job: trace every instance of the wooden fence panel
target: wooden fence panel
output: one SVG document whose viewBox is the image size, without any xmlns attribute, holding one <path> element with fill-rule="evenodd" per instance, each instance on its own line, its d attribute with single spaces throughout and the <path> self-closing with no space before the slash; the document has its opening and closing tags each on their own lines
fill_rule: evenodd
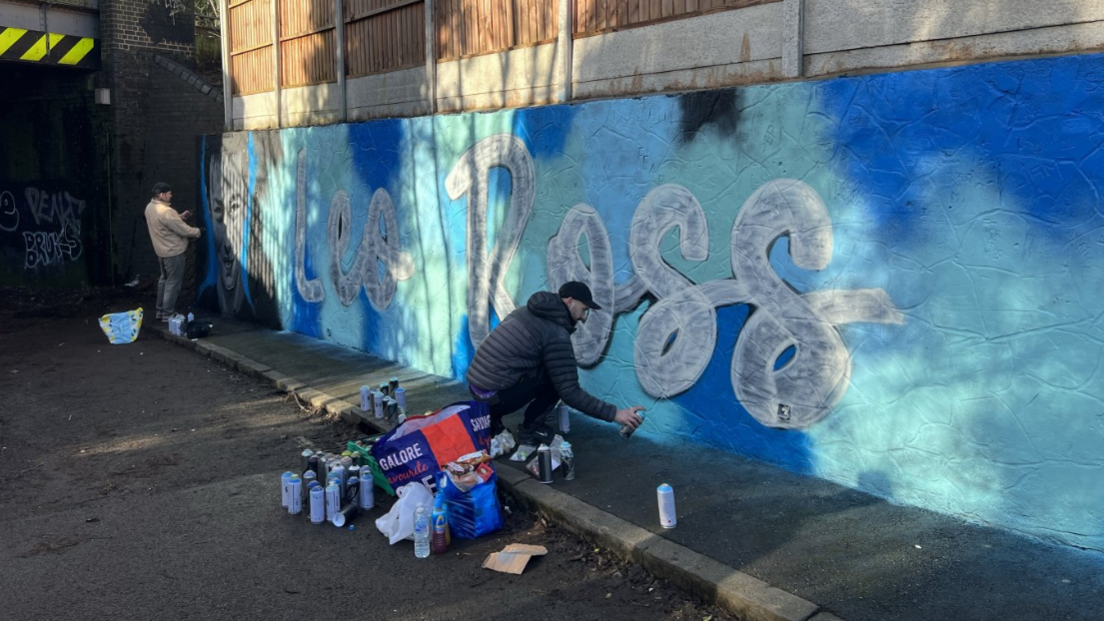
<svg viewBox="0 0 1104 621">
<path fill-rule="evenodd" d="M 575 0 L 573 12 L 573 34 L 575 38 L 589 36 L 666 21 L 696 16 L 715 11 L 735 9 L 783 1 L 781 0 Z"/>
<path fill-rule="evenodd" d="M 439 60 L 451 60 L 551 42 L 558 37 L 558 0 L 439 0 L 436 4 L 437 14 L 435 19 L 437 55 Z"/>
<path fill-rule="evenodd" d="M 346 4 L 346 25 L 345 29 L 346 51 L 346 77 L 358 77 L 425 65 L 425 5 L 423 0 L 349 0 Z"/>
<path fill-rule="evenodd" d="M 245 0 L 237 3 L 230 3 L 228 7 L 227 28 L 230 41 L 230 67 L 232 90 L 233 95 L 246 95 L 274 90 L 273 69 L 273 45 L 272 0 Z"/>
<path fill-rule="evenodd" d="M 321 84 L 336 81 L 336 51 L 335 0 L 279 0 L 280 42 L 280 86 L 300 86 Z"/>
<path fill-rule="evenodd" d="M 269 45 L 254 50 L 232 55 L 230 71 L 232 80 L 233 95 L 246 95 L 264 92 L 270 92 L 274 90 L 273 68 L 273 47 Z"/>
</svg>

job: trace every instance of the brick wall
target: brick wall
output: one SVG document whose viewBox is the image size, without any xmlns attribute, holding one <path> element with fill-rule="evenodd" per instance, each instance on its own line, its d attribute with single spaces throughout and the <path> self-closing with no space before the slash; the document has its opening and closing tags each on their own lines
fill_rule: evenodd
<svg viewBox="0 0 1104 621">
<path fill-rule="evenodd" d="M 158 269 L 142 216 L 154 183 L 164 180 L 174 187 L 174 204 L 195 210 L 196 176 L 195 139 L 200 135 L 220 132 L 223 126 L 223 104 L 203 86 L 219 87 L 198 82 L 190 72 L 174 71 L 167 66 L 195 68 L 194 19 L 190 14 L 173 14 L 164 2 L 149 2 L 145 0 L 111 0 L 100 3 L 103 69 L 100 86 L 112 88 L 113 158 L 112 177 L 115 237 L 112 251 L 116 273 L 127 281 L 137 274 L 156 276 Z"/>
</svg>

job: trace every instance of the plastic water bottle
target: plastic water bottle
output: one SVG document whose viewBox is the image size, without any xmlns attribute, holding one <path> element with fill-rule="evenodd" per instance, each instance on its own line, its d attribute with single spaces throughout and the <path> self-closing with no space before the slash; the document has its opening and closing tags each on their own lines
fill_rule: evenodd
<svg viewBox="0 0 1104 621">
<path fill-rule="evenodd" d="M 414 517 L 414 528 L 415 556 L 418 558 L 427 558 L 430 554 L 430 530 L 429 517 L 423 504 L 419 504 L 416 509 Z"/>
</svg>

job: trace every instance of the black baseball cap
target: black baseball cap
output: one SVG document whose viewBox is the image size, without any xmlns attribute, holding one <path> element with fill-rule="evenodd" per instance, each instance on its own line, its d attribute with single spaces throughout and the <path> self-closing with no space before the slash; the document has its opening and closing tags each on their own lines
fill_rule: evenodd
<svg viewBox="0 0 1104 621">
<path fill-rule="evenodd" d="M 576 281 L 570 281 L 561 286 L 558 293 L 561 298 L 565 298 L 570 297 L 584 303 L 589 309 L 598 310 L 602 308 L 594 300 L 590 288 L 584 283 Z"/>
<path fill-rule="evenodd" d="M 152 193 L 153 193 L 153 196 L 157 196 L 160 194 L 171 191 L 171 186 L 167 183 L 159 182 L 154 185 Z"/>
</svg>

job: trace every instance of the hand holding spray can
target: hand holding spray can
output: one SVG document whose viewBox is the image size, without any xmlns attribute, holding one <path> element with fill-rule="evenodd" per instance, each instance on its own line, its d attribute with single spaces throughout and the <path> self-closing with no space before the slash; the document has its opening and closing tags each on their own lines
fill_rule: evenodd
<svg viewBox="0 0 1104 621">
<path fill-rule="evenodd" d="M 636 430 L 627 424 L 621 426 L 620 433 L 623 438 L 628 439 Z M 635 415 L 636 414 L 641 418 L 640 424 L 642 425 L 645 417 L 644 408 L 635 405 L 633 408 Z"/>
</svg>

